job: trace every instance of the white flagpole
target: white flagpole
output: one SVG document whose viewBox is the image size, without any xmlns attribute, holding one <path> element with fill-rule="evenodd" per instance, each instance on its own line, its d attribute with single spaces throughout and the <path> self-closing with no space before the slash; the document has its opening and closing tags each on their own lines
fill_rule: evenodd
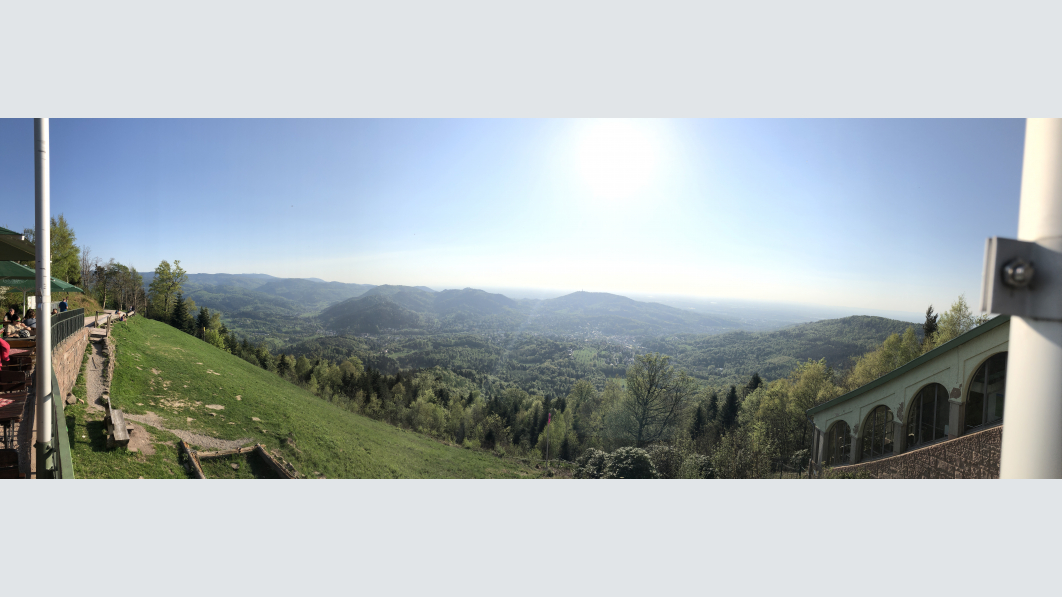
<svg viewBox="0 0 1062 597">
<path fill-rule="evenodd" d="M 54 456 L 50 452 L 52 440 L 52 426 L 51 341 L 51 314 L 47 307 L 50 302 L 50 199 L 49 118 L 36 118 L 34 122 L 35 164 L 35 230 L 37 311 L 36 346 L 36 400 L 37 456 L 36 471 L 38 479 L 49 477 Z"/>
<path fill-rule="evenodd" d="M 1004 419 L 1000 471 L 1001 478 L 1062 478 L 1062 322 L 1013 316 L 1011 320 L 1004 409 Z M 1028 119 L 1025 140 L 1019 218 L 1018 240 L 1034 242 L 1048 252 L 1062 253 L 1062 119 Z M 1059 276 L 1062 272 L 1044 271 L 1043 276 Z"/>
</svg>

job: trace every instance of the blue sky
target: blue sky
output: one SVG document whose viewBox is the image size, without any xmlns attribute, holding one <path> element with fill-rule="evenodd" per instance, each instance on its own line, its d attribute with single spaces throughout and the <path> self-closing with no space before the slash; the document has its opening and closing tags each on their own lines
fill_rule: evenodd
<svg viewBox="0 0 1062 597">
<path fill-rule="evenodd" d="M 434 288 L 513 287 L 738 298 L 918 312 L 932 302 L 941 311 L 962 292 L 976 306 L 985 238 L 1016 235 L 1024 128 L 1023 120 L 51 120 L 53 214 L 63 213 L 92 254 L 151 270 L 163 259 L 179 259 L 188 272 L 260 273 L 360 283 L 426 285 Z M 0 120 L 0 225 L 19 230 L 33 223 L 32 120 Z"/>
</svg>

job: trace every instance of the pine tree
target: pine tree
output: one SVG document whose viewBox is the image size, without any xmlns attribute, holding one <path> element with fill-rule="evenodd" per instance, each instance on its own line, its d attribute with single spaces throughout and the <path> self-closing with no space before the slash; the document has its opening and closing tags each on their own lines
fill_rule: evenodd
<svg viewBox="0 0 1062 597">
<path fill-rule="evenodd" d="M 557 454 L 558 458 L 562 460 L 569 461 L 573 460 L 573 455 L 574 451 L 573 446 L 573 438 L 571 433 L 567 433 L 564 437 L 563 441 L 562 441 Z"/>
<path fill-rule="evenodd" d="M 182 293 L 178 290 L 173 310 L 170 319 L 170 325 L 178 329 L 184 330 L 186 326 L 186 321 L 189 317 L 183 297 Z"/>
<path fill-rule="evenodd" d="M 710 424 L 715 424 L 719 415 L 718 392 L 712 390 L 709 396 L 705 409 L 706 418 Z"/>
<path fill-rule="evenodd" d="M 923 345 L 927 341 L 931 339 L 932 335 L 938 330 L 938 321 L 939 315 L 934 313 L 932 305 L 930 305 L 926 312 L 926 318 L 923 327 Z"/>
<path fill-rule="evenodd" d="M 700 403 L 694 413 L 690 427 L 690 437 L 695 441 L 704 435 L 707 430 L 709 424 L 704 403 Z"/>
<path fill-rule="evenodd" d="M 196 335 L 199 336 L 207 329 L 211 327 L 211 315 L 209 310 L 205 307 L 201 307 L 195 321 Z"/>
<path fill-rule="evenodd" d="M 759 375 L 758 372 L 754 372 L 748 383 L 743 389 L 742 394 L 742 398 L 744 398 L 763 385 L 763 381 Z"/>
<path fill-rule="evenodd" d="M 720 413 L 720 419 L 721 425 L 724 431 L 729 430 L 736 424 L 738 411 L 738 400 L 737 391 L 735 386 L 731 386 L 727 394 Z"/>
</svg>

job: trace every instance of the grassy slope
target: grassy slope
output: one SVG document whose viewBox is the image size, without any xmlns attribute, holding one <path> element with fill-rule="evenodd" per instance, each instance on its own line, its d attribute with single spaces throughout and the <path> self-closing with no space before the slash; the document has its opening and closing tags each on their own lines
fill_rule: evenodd
<svg viewBox="0 0 1062 597">
<path fill-rule="evenodd" d="M 75 478 L 100 478 L 135 479 L 139 477 L 152 478 L 171 478 L 184 479 L 189 477 L 179 463 L 177 445 L 178 438 L 169 433 L 153 430 L 156 453 L 151 456 L 120 450 L 107 449 L 106 444 L 106 431 L 102 422 L 103 414 L 95 412 L 89 412 L 85 402 L 87 392 L 84 374 L 82 371 L 72 392 L 82 401 L 75 405 L 65 407 Z M 83 371 L 92 352 L 92 348 L 90 344 L 86 348 Z"/>
<path fill-rule="evenodd" d="M 247 444 L 260 443 L 277 450 L 307 477 L 317 471 L 331 478 L 481 478 L 538 476 L 534 470 L 484 453 L 455 447 L 348 412 L 321 400 L 274 375 L 166 325 L 143 318 L 135 318 L 114 328 L 117 345 L 117 364 L 111 395 L 114 406 L 134 415 L 154 412 L 165 420 L 164 426 L 227 439 L 249 438 Z M 164 444 L 159 452 L 177 455 Z M 224 410 L 206 409 L 206 405 L 222 405 Z"/>
</svg>

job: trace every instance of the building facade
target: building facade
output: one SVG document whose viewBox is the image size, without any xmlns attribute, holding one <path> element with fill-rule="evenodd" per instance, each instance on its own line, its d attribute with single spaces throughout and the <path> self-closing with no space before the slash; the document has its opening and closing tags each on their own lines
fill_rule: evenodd
<svg viewBox="0 0 1062 597">
<path fill-rule="evenodd" d="M 998 316 L 866 385 L 806 411 L 815 428 L 811 467 L 820 476 L 825 466 L 835 472 L 863 473 L 878 478 L 998 477 L 1006 375 L 1010 316 Z"/>
</svg>

